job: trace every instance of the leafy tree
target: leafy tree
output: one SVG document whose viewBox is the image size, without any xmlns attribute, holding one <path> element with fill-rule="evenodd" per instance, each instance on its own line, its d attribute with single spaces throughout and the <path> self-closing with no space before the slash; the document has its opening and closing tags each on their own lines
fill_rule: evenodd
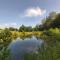
<svg viewBox="0 0 60 60">
<path fill-rule="evenodd" d="M 51 24 L 53 28 L 57 27 L 60 28 L 60 13 L 58 14 L 57 15 L 52 24 Z"/>
<path fill-rule="evenodd" d="M 13 27 L 9 27 L 9 30 L 12 31 L 18 31 L 18 29 Z"/>
<path fill-rule="evenodd" d="M 60 13 L 52 12 L 48 15 L 50 16 L 45 17 L 47 18 L 42 20 L 43 21 L 42 26 L 43 29 L 55 28 L 58 27 L 59 29 L 60 25 Z M 40 25 L 40 27 L 41 27 L 41 26 Z"/>
<path fill-rule="evenodd" d="M 32 27 L 30 26 L 26 26 L 22 25 L 19 29 L 20 32 L 24 32 L 22 31 L 28 32 L 32 31 Z"/>
<path fill-rule="evenodd" d="M 21 32 L 25 31 L 25 26 L 23 24 L 19 29 L 20 33 Z"/>
</svg>

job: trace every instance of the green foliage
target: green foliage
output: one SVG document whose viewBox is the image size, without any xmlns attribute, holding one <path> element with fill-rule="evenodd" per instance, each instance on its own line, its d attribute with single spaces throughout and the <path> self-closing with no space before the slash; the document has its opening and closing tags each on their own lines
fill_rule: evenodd
<svg viewBox="0 0 60 60">
<path fill-rule="evenodd" d="M 18 34 L 15 30 L 14 33 L 12 30 L 12 39 L 14 39 L 18 38 Z"/>
<path fill-rule="evenodd" d="M 32 27 L 30 26 L 27 27 L 27 26 L 22 25 L 19 29 L 20 32 L 24 32 L 22 31 L 27 32 L 31 32 L 32 31 Z"/>
<path fill-rule="evenodd" d="M 54 18 L 53 24 L 51 24 L 53 28 L 58 27 L 56 28 L 60 28 L 60 13 L 58 14 L 57 15 L 55 19 Z"/>
<path fill-rule="evenodd" d="M 45 20 L 43 24 L 42 24 L 44 29 L 54 28 L 58 27 L 56 28 L 60 28 L 60 13 L 53 12 L 49 14 L 49 15 Z"/>
<path fill-rule="evenodd" d="M 37 24 L 33 29 L 33 31 L 43 31 L 43 25 L 39 25 Z"/>
<path fill-rule="evenodd" d="M 11 35 L 12 35 L 10 31 L 7 29 L 3 30 L 0 34 L 0 43 L 2 40 L 2 44 L 4 44 L 4 46 L 8 44 L 9 44 L 11 40 Z M 8 43 L 8 42 L 9 42 L 9 43 Z"/>
<path fill-rule="evenodd" d="M 57 44 L 56 46 L 49 46 L 51 45 L 47 46 L 43 45 L 38 49 L 38 54 L 32 53 L 34 54 L 30 53 L 26 54 L 24 60 L 60 60 L 60 45 Z"/>
<path fill-rule="evenodd" d="M 13 27 L 9 27 L 9 30 L 12 31 L 18 31 L 18 29 Z"/>
<path fill-rule="evenodd" d="M 51 29 L 43 31 L 43 32 L 40 36 L 42 40 L 43 38 L 44 42 L 40 47 L 39 46 L 38 53 L 37 54 L 33 53 L 29 53 L 25 55 L 25 60 L 30 60 L 28 59 L 33 60 L 60 60 L 60 29 L 57 28 L 53 29 L 51 27 Z"/>
<path fill-rule="evenodd" d="M 50 28 L 52 29 L 46 30 L 42 33 L 40 37 L 45 40 L 45 41 L 51 44 L 54 42 L 54 43 L 58 41 L 60 41 L 60 29 L 56 28 L 54 29 Z M 51 42 L 52 43 L 50 43 L 50 42 Z"/>
<path fill-rule="evenodd" d="M 7 29 L 6 29 L 0 32 L 0 60 L 7 60 L 8 56 L 9 56 L 9 52 L 8 45 L 10 44 L 11 40 L 11 32 Z"/>
</svg>

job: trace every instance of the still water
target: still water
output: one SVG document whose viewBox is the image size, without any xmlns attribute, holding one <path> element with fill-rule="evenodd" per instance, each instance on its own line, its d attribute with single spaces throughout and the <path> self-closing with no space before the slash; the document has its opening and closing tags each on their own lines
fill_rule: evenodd
<svg viewBox="0 0 60 60">
<path fill-rule="evenodd" d="M 9 60 L 23 60 L 25 52 L 26 53 L 27 53 L 31 52 L 36 53 L 38 48 L 38 46 L 40 46 L 43 42 L 43 40 L 39 39 L 37 39 L 37 38 L 33 36 L 32 38 L 26 38 L 23 40 L 19 38 L 18 38 L 10 44 L 11 54 L 11 58 L 10 56 L 11 59 Z"/>
</svg>

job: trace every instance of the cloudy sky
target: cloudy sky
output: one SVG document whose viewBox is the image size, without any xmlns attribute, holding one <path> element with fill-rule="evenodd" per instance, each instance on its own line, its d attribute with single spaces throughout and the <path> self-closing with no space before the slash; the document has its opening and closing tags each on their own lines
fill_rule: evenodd
<svg viewBox="0 0 60 60">
<path fill-rule="evenodd" d="M 40 24 L 42 19 L 45 17 L 47 16 L 45 15 L 49 15 L 47 14 L 53 11 L 60 11 L 60 0 L 0 0 L 0 27 L 10 27 L 8 26 L 18 27 L 22 25 L 23 24 L 27 26 L 35 26 L 36 24 Z"/>
</svg>

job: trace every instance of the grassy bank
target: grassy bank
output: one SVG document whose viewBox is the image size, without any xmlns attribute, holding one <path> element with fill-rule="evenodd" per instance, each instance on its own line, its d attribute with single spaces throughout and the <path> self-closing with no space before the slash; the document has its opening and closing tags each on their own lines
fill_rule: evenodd
<svg viewBox="0 0 60 60">
<path fill-rule="evenodd" d="M 23 37 L 27 38 L 25 37 L 30 37 L 34 35 L 35 36 L 44 40 L 45 44 L 43 44 L 40 48 L 39 46 L 38 53 L 39 54 L 32 53 L 26 54 L 24 59 L 27 60 L 60 60 L 60 29 L 59 28 L 55 28 L 55 29 L 50 28 L 49 30 L 40 31 L 28 32 L 21 32 L 11 31 L 12 33 L 12 37 L 13 37 L 17 36 L 23 38 Z"/>
<path fill-rule="evenodd" d="M 40 38 L 44 40 L 46 42 L 40 46 L 42 47 L 39 47 L 38 52 L 37 54 L 33 53 L 26 54 L 25 56 L 25 60 L 60 60 L 60 29 L 54 28 L 56 29 L 51 29 L 43 31 L 43 32 L 40 36 Z"/>
<path fill-rule="evenodd" d="M 3 31 L 1 31 L 1 33 L 0 33 L 0 47 L 1 49 L 0 49 L 0 53 L 5 46 L 5 49 L 7 49 L 6 47 L 9 45 L 12 39 L 16 39 L 17 37 L 20 37 L 20 38 L 26 38 L 27 37 L 35 36 L 37 37 L 44 40 L 44 44 L 41 45 L 41 47 L 39 47 L 39 49 L 38 49 L 38 53 L 36 54 L 36 53 L 30 53 L 25 55 L 24 60 L 60 60 L 60 29 L 59 28 L 55 28 L 55 29 L 50 28 L 49 30 L 44 30 L 44 31 L 33 31 L 33 32 L 17 32 L 17 31 L 9 31 L 9 30 L 3 30 Z M 6 55 L 10 55 L 6 53 L 2 53 L 3 55 L 0 54 L 1 60 L 3 59 L 6 58 Z M 1 48 L 1 46 L 3 46 L 3 48 Z M 6 50 L 3 51 L 6 52 Z M 2 40 L 2 42 L 1 41 Z M 9 41 L 8 40 L 9 40 Z M 1 44 L 2 43 L 2 44 Z M 2 57 L 1 56 L 2 56 Z M 4 57 L 3 56 L 4 56 Z"/>
<path fill-rule="evenodd" d="M 42 31 L 38 31 L 30 32 L 21 32 L 11 31 L 12 35 L 12 39 L 13 38 L 21 37 L 19 38 L 28 37 L 32 37 L 33 36 L 40 37 L 40 36 L 42 33 Z"/>
</svg>

